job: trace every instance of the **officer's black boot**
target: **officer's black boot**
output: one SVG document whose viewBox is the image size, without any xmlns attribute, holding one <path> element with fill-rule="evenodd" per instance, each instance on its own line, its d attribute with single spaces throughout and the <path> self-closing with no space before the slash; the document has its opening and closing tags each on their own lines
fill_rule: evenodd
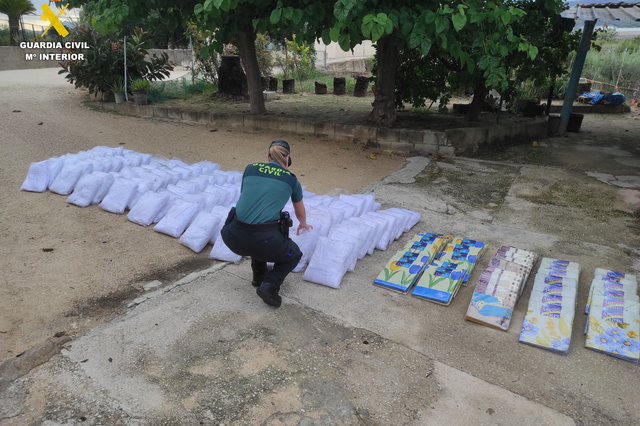
<svg viewBox="0 0 640 426">
<path fill-rule="evenodd" d="M 256 261 L 252 259 L 252 263 L 251 263 L 253 274 L 252 286 L 256 287 L 260 287 L 264 279 L 267 272 L 267 267 L 266 262 L 262 262 Z"/>
<path fill-rule="evenodd" d="M 273 283 L 267 282 L 263 282 L 257 289 L 257 294 L 262 298 L 265 303 L 275 307 L 280 307 L 282 302 L 282 298 L 278 295 L 279 290 L 279 286 Z"/>
</svg>

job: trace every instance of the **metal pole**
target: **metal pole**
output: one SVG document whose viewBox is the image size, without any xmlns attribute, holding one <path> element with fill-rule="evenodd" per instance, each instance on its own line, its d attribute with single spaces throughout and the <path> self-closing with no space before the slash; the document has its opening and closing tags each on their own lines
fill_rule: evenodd
<svg viewBox="0 0 640 426">
<path fill-rule="evenodd" d="M 594 27 L 597 20 L 585 21 L 581 38 L 576 54 L 575 60 L 564 99 L 563 106 L 561 111 L 560 122 L 558 130 L 559 134 L 563 135 L 566 131 L 572 108 L 573 103 L 580 77 L 590 45 Z"/>
<path fill-rule="evenodd" d="M 545 116 L 549 116 L 551 105 L 553 99 L 553 95 L 555 87 L 555 85 L 556 84 L 552 83 L 549 89 L 547 100 L 547 104 L 545 110 Z"/>
<path fill-rule="evenodd" d="M 192 37 L 191 34 L 189 37 L 190 41 L 190 55 L 191 69 L 192 85 L 194 85 L 195 84 L 194 79 L 194 70 L 193 51 L 192 41 Z"/>
<path fill-rule="evenodd" d="M 127 87 L 127 66 L 126 47 L 126 35 L 124 38 L 124 74 L 125 94 L 125 98 L 127 102 L 128 100 Z"/>
</svg>

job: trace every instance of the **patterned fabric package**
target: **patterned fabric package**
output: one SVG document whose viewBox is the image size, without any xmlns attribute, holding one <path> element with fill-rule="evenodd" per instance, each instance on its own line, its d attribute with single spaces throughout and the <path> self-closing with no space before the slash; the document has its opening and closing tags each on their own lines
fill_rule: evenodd
<svg viewBox="0 0 640 426">
<path fill-rule="evenodd" d="M 467 272 L 465 268 L 461 265 L 446 262 L 442 263 L 438 261 L 426 267 L 426 268 L 410 295 L 427 300 L 444 305 L 449 305 L 456 294 Z"/>
<path fill-rule="evenodd" d="M 405 294 L 409 291 L 426 265 L 431 264 L 437 254 L 448 241 L 447 237 L 440 234 L 430 233 L 425 234 L 418 234 L 409 241 L 402 250 L 398 251 L 390 260 L 375 280 L 374 284 Z"/>
<path fill-rule="evenodd" d="M 522 274 L 488 266 L 483 271 L 476 285 L 465 319 L 491 327 L 506 331 L 509 327 L 513 310 L 518 297 L 518 292 L 524 277 Z"/>
<path fill-rule="evenodd" d="M 621 359 L 637 363 L 640 358 L 640 325 L 639 304 L 634 300 L 627 300 L 609 296 L 594 294 L 590 308 L 587 322 L 586 347 Z"/>
<path fill-rule="evenodd" d="M 467 271 L 463 281 L 463 286 L 468 281 L 474 268 L 486 250 L 486 246 L 483 242 L 472 240 L 459 238 L 455 238 L 452 242 L 447 245 L 438 260 L 441 262 L 447 262 L 459 264 Z"/>
</svg>

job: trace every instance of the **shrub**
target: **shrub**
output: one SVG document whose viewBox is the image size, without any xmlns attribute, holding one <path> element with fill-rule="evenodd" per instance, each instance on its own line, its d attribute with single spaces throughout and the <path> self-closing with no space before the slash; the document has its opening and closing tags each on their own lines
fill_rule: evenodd
<svg viewBox="0 0 640 426">
<path fill-rule="evenodd" d="M 84 51 L 77 49 L 69 49 L 70 53 L 84 53 L 84 61 L 71 61 L 59 63 L 63 69 L 58 74 L 68 73 L 65 78 L 77 88 L 84 87 L 88 89 L 90 93 L 108 92 L 119 77 L 123 78 L 125 69 L 124 62 L 124 47 L 120 40 L 115 40 L 113 35 L 103 35 L 91 28 L 85 26 L 79 28 L 74 36 L 74 41 L 86 42 L 91 48 Z M 145 58 L 151 45 L 149 41 L 149 33 L 137 27 L 134 36 L 127 40 L 127 79 L 162 80 L 170 75 L 174 65 L 165 53 L 148 61 Z"/>
<path fill-rule="evenodd" d="M 134 79 L 131 84 L 132 90 L 137 91 L 147 91 L 151 88 L 151 84 L 150 81 L 143 79 Z"/>
<path fill-rule="evenodd" d="M 284 79 L 289 79 L 293 77 L 295 73 L 299 80 L 303 80 L 312 75 L 315 71 L 315 47 L 306 43 L 297 41 L 294 33 L 291 40 L 285 39 L 285 43 L 283 51 L 278 54 L 275 61 L 282 71 Z"/>
</svg>

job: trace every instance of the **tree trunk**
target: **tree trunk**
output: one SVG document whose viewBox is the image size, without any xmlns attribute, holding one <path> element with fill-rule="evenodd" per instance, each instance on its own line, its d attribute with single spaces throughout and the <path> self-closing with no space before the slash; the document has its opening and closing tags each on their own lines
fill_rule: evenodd
<svg viewBox="0 0 640 426">
<path fill-rule="evenodd" d="M 18 46 L 19 44 L 20 30 L 19 26 L 20 20 L 20 15 L 8 15 L 9 26 L 10 32 L 10 46 Z"/>
<path fill-rule="evenodd" d="M 483 82 L 478 82 L 475 86 L 473 99 L 467 112 L 465 117 L 466 121 L 473 122 L 478 121 L 480 114 L 482 108 L 484 104 L 484 100 L 487 92 L 487 90 Z"/>
<path fill-rule="evenodd" d="M 250 110 L 251 114 L 266 114 L 266 108 L 262 88 L 260 72 L 257 59 L 255 47 L 256 32 L 251 25 L 246 25 L 234 38 L 233 43 L 238 47 L 247 78 L 248 89 L 250 101 Z"/>
<path fill-rule="evenodd" d="M 372 103 L 373 109 L 368 117 L 368 121 L 380 126 L 391 127 L 396 120 L 395 95 L 395 82 L 398 53 L 397 45 L 392 42 L 389 37 L 384 37 L 378 40 L 376 56 L 377 60 L 377 71 L 376 82 L 374 88 L 374 100 Z"/>
</svg>

